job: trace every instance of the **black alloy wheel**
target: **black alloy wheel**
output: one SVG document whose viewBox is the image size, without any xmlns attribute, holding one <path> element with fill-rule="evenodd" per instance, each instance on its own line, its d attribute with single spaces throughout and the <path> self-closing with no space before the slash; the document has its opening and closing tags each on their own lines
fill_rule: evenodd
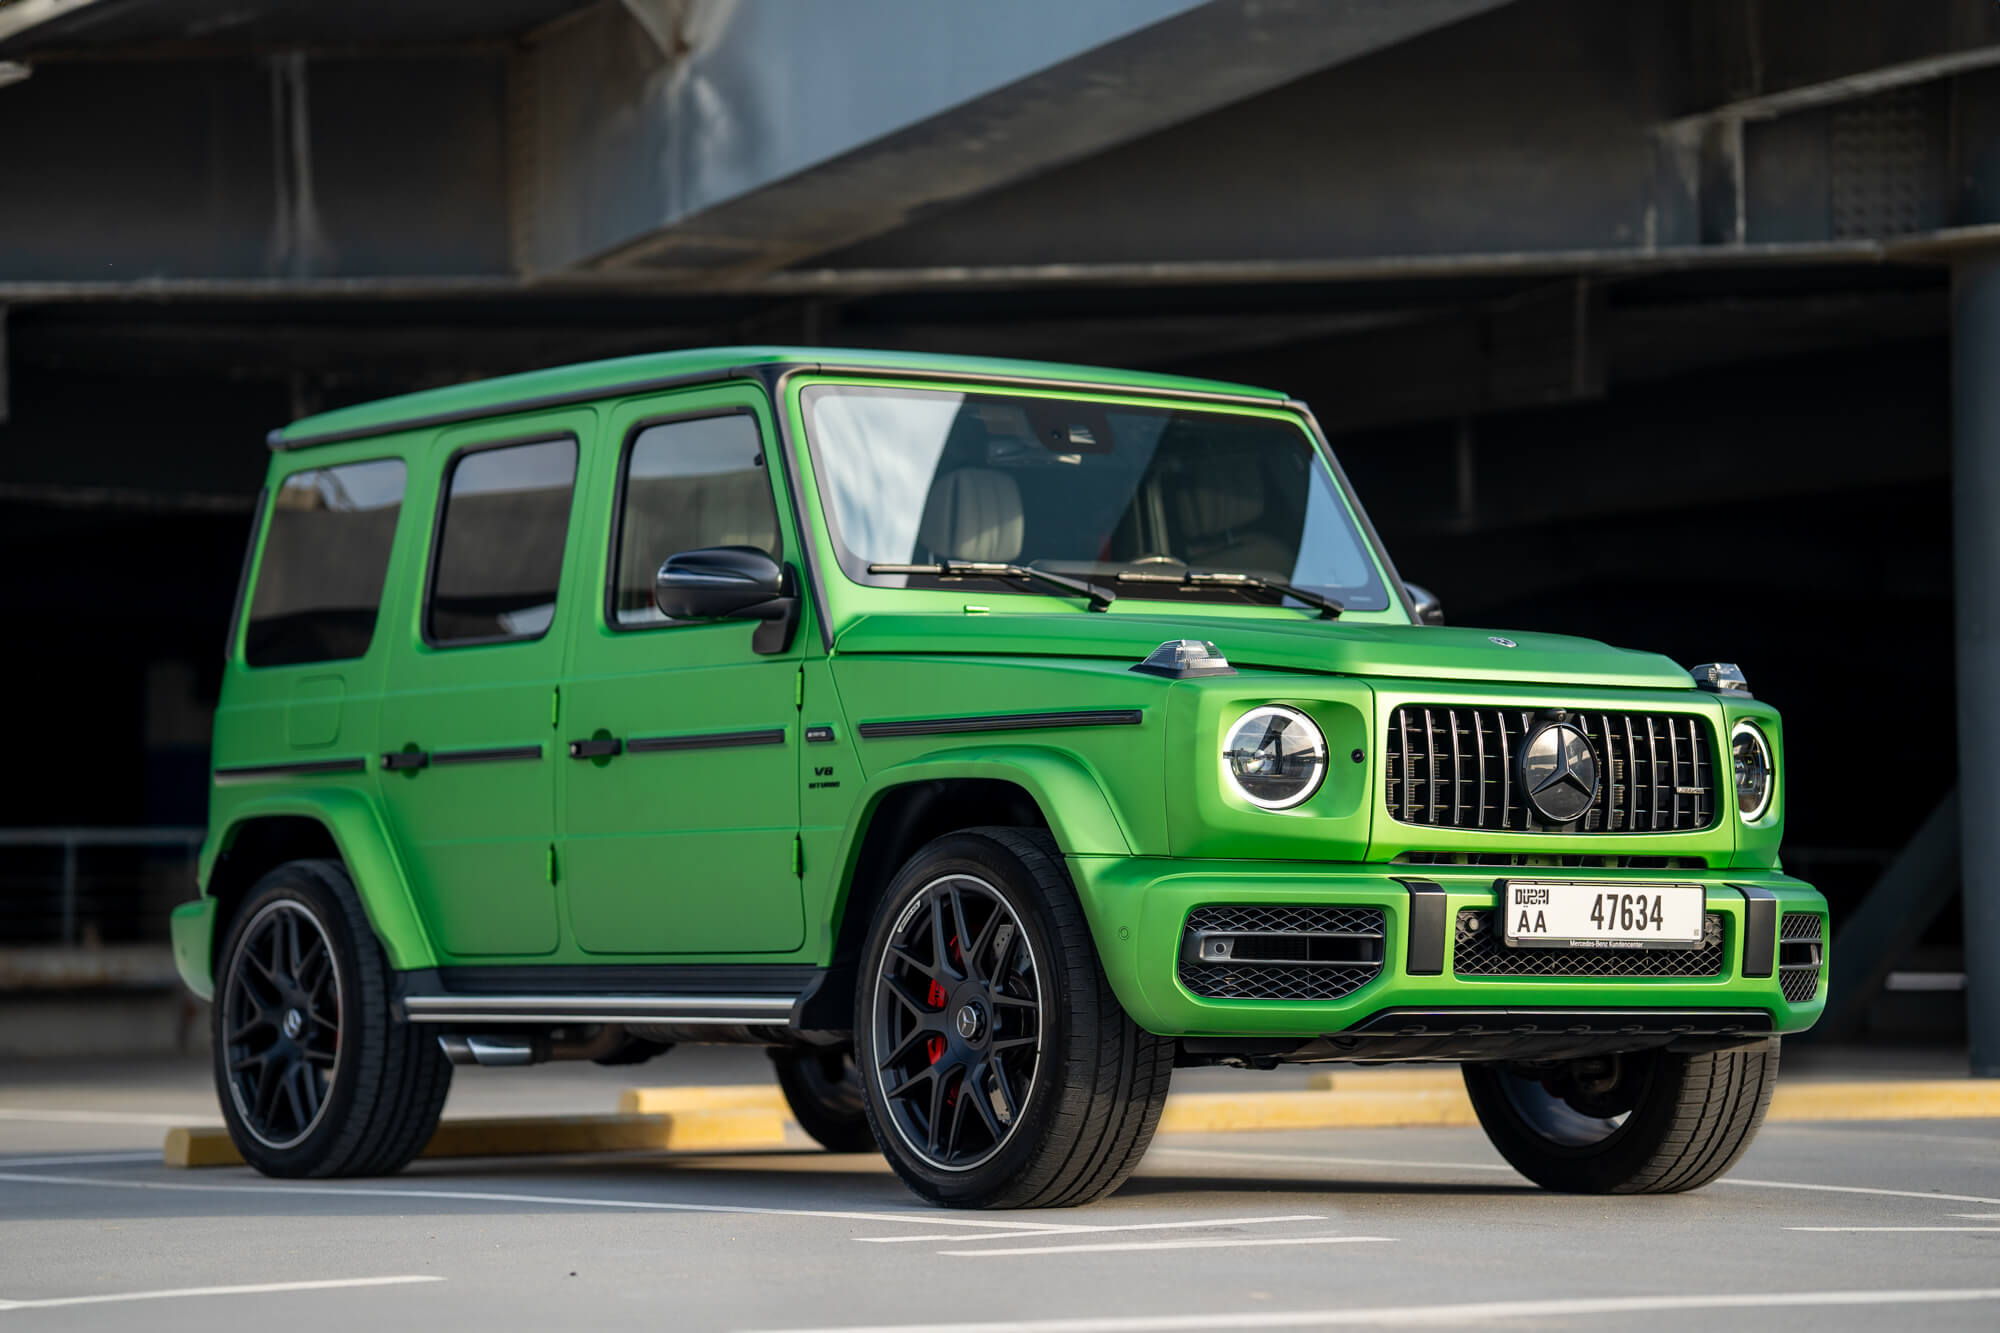
<svg viewBox="0 0 2000 1333">
<path fill-rule="evenodd" d="M 1138 1028 L 1113 993 L 1063 858 L 1046 830 L 983 826 L 948 834 L 917 850 L 882 893 L 862 952 L 854 1028 L 867 1120 L 886 1159 L 911 1190 L 934 1203 L 961 1208 L 1067 1207 L 1100 1199 L 1127 1179 L 1147 1150 L 1167 1095 L 1175 1043 Z"/>
<path fill-rule="evenodd" d="M 244 927 L 222 997 L 228 1091 L 244 1127 L 262 1144 L 277 1151 L 294 1147 L 308 1135 L 326 1111 L 337 1064 L 342 1013 L 341 985 L 327 931 L 301 901 L 281 898 L 266 903 Z"/>
<path fill-rule="evenodd" d="M 876 1072 L 894 1129 L 907 1147 L 935 1170 L 966 1171 L 987 1161 L 1005 1144 L 1034 1088 L 1041 1042 L 1042 996 L 1034 952 L 1017 915 L 992 884 L 972 874 L 955 873 L 929 881 L 897 922 L 880 963 L 873 1019 Z"/>
<path fill-rule="evenodd" d="M 219 942 L 212 1021 L 214 1075 L 223 1117 L 233 1143 L 252 1167 L 278 1177 L 343 1177 L 381 1174 L 398 1170 L 421 1151 L 434 1132 L 453 1072 L 433 1033 L 396 1013 L 387 958 L 344 866 L 333 860 L 298 860 L 275 867 L 247 891 Z"/>
</svg>

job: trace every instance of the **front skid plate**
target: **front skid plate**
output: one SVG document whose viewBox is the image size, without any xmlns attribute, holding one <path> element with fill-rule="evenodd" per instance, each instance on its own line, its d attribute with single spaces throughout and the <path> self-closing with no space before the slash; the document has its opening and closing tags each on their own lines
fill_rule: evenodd
<svg viewBox="0 0 2000 1333">
<path fill-rule="evenodd" d="M 1300 1043 L 1218 1038 L 1185 1040 L 1189 1051 L 1208 1054 L 1236 1053 L 1234 1048 L 1291 1061 L 1364 1060 L 1407 1060 L 1470 1061 L 1567 1059 L 1664 1047 L 1685 1052 L 1716 1050 L 1758 1042 L 1773 1034 L 1771 1015 L 1762 1009 L 1695 1010 L 1567 1008 L 1429 1008 L 1385 1010 L 1349 1030 Z"/>
</svg>

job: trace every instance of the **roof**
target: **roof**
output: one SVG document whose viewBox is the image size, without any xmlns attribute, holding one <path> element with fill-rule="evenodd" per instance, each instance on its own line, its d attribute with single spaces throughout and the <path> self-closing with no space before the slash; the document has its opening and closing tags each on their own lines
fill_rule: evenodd
<svg viewBox="0 0 2000 1333">
<path fill-rule="evenodd" d="M 270 434 L 274 449 L 363 437 L 418 426 L 479 417 L 706 378 L 723 378 L 742 367 L 765 366 L 862 370 L 991 379 L 1045 381 L 1167 393 L 1213 395 L 1283 402 L 1286 395 L 1274 390 L 1179 376 L 1085 366 L 998 358 L 809 347 L 740 346 L 664 352 L 574 364 L 416 392 L 306 417 Z"/>
</svg>

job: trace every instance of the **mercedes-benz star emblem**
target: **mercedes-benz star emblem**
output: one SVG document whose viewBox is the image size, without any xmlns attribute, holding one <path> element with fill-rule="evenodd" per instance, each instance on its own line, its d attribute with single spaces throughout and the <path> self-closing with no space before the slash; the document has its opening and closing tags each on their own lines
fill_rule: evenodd
<svg viewBox="0 0 2000 1333">
<path fill-rule="evenodd" d="M 1504 648 L 1515 648 L 1517 645 L 1515 641 L 1510 638 L 1499 636 L 1489 636 L 1489 642 Z"/>
<path fill-rule="evenodd" d="M 1530 803 L 1544 817 L 1554 823 L 1571 823 L 1585 815 L 1598 793 L 1599 763 L 1594 747 L 1582 731 L 1566 723 L 1548 723 L 1529 737 L 1520 754 L 1521 781 Z"/>
<path fill-rule="evenodd" d="M 960 1036 L 970 1042 L 978 1038 L 984 1028 L 984 1015 L 979 1005 L 975 1003 L 968 1003 L 959 1010 L 956 1016 L 956 1026 Z"/>
</svg>

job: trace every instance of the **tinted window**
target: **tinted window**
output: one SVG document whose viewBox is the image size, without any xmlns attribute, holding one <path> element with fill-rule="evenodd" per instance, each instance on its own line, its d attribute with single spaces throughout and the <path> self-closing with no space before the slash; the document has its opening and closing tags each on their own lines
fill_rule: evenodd
<svg viewBox="0 0 2000 1333">
<path fill-rule="evenodd" d="M 452 468 L 439 532 L 426 621 L 427 638 L 441 644 L 540 638 L 553 620 L 576 469 L 577 447 L 572 439 L 481 450 L 461 455 Z"/>
<path fill-rule="evenodd" d="M 244 639 L 245 661 L 259 667 L 355 658 L 365 655 L 373 635 L 405 484 L 406 468 L 400 460 L 381 460 L 299 472 L 285 479 L 275 495 Z"/>
<path fill-rule="evenodd" d="M 615 581 L 614 614 L 618 625 L 662 624 L 666 619 L 652 603 L 654 574 L 667 557 L 677 552 L 713 546 L 751 546 L 778 555 L 777 520 L 758 427 L 751 415 L 739 414 L 667 423 L 645 429 L 634 441 L 626 462 Z"/>
</svg>

